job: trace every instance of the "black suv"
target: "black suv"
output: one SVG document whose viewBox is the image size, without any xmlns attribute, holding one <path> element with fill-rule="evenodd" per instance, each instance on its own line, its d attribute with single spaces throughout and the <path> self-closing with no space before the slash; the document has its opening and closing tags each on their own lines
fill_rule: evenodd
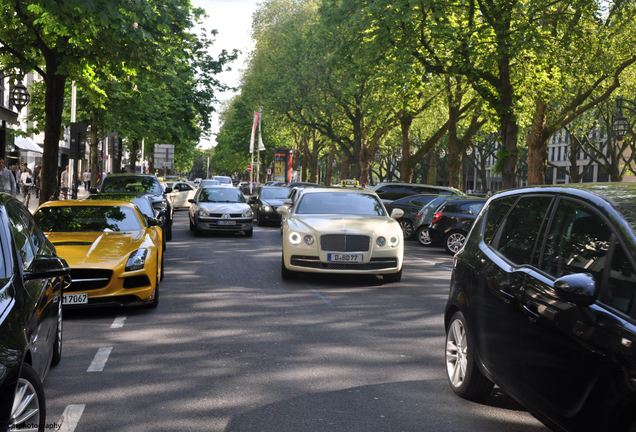
<svg viewBox="0 0 636 432">
<path fill-rule="evenodd" d="M 0 431 L 13 430 L 27 430 L 30 425 L 38 424 L 43 431 L 47 415 L 42 381 L 50 368 L 60 362 L 62 351 L 62 300 L 64 279 L 70 271 L 65 261 L 56 256 L 55 249 L 37 226 L 28 210 L 16 200 L 3 193 L 0 196 Z"/>
<path fill-rule="evenodd" d="M 488 395 L 495 383 L 551 428 L 563 431 L 636 431 L 636 184 L 605 184 L 574 187 L 537 187 L 504 192 L 490 199 L 475 223 L 463 249 L 456 256 L 451 281 L 451 290 L 445 313 L 446 339 L 446 362 L 450 386 L 458 395 L 470 399 L 479 399 Z"/>
<path fill-rule="evenodd" d="M 167 194 L 172 193 L 172 188 L 168 187 L 164 190 L 156 176 L 145 174 L 109 174 L 103 181 L 100 192 L 104 193 L 145 194 L 150 195 L 153 202 L 153 206 L 157 212 L 161 212 L 165 221 L 164 232 L 166 240 L 170 241 L 172 236 L 173 214 L 173 207 Z M 95 190 L 90 191 L 95 193 Z"/>
<path fill-rule="evenodd" d="M 466 237 L 479 213 L 487 200 L 479 198 L 474 199 L 456 199 L 450 200 L 443 204 L 433 215 L 431 224 L 428 228 L 428 233 L 432 244 L 441 244 L 448 254 L 453 255 L 459 251 L 465 242 Z"/>
</svg>

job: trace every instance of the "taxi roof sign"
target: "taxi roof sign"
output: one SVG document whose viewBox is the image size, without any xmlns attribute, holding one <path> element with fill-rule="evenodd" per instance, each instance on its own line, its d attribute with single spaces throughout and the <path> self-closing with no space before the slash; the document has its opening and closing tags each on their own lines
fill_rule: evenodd
<svg viewBox="0 0 636 432">
<path fill-rule="evenodd" d="M 342 180 L 341 181 L 341 186 L 345 188 L 356 188 L 360 187 L 360 184 L 358 180 L 356 179 L 344 179 Z"/>
</svg>

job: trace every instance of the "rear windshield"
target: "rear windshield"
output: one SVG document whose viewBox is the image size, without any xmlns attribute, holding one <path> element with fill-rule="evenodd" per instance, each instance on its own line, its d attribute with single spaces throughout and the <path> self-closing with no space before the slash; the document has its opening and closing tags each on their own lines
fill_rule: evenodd
<svg viewBox="0 0 636 432">
<path fill-rule="evenodd" d="M 43 231 L 48 232 L 112 232 L 137 231 L 142 229 L 141 225 L 132 208 L 117 206 L 67 206 L 63 207 L 48 207 L 39 209 L 33 216 Z"/>
<path fill-rule="evenodd" d="M 128 177 L 122 176 L 115 176 L 113 177 L 107 177 L 104 181 L 101 191 L 103 192 L 118 193 L 149 193 L 155 195 L 161 195 L 163 192 L 159 183 L 153 177 L 132 176 Z"/>
<path fill-rule="evenodd" d="M 299 202 L 295 214 L 343 214 L 377 216 L 386 216 L 385 211 L 381 203 L 374 195 L 357 193 L 323 192 L 305 193 Z"/>
</svg>

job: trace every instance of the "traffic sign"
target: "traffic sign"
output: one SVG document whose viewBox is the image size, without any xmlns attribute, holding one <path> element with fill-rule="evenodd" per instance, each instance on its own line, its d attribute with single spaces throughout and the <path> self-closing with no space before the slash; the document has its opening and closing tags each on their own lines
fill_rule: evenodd
<svg viewBox="0 0 636 432">
<path fill-rule="evenodd" d="M 174 144 L 155 144 L 154 149 L 153 166 L 157 169 L 165 168 L 169 169 L 173 169 L 174 165 Z"/>
</svg>

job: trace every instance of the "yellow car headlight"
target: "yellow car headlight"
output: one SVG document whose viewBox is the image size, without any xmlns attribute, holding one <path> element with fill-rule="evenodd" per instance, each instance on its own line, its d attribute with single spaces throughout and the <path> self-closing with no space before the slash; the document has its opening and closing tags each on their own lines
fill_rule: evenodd
<svg viewBox="0 0 636 432">
<path fill-rule="evenodd" d="M 132 271 L 139 270 L 144 268 L 146 259 L 148 253 L 148 249 L 142 248 L 131 253 L 128 260 L 126 264 L 125 271 Z"/>
</svg>

